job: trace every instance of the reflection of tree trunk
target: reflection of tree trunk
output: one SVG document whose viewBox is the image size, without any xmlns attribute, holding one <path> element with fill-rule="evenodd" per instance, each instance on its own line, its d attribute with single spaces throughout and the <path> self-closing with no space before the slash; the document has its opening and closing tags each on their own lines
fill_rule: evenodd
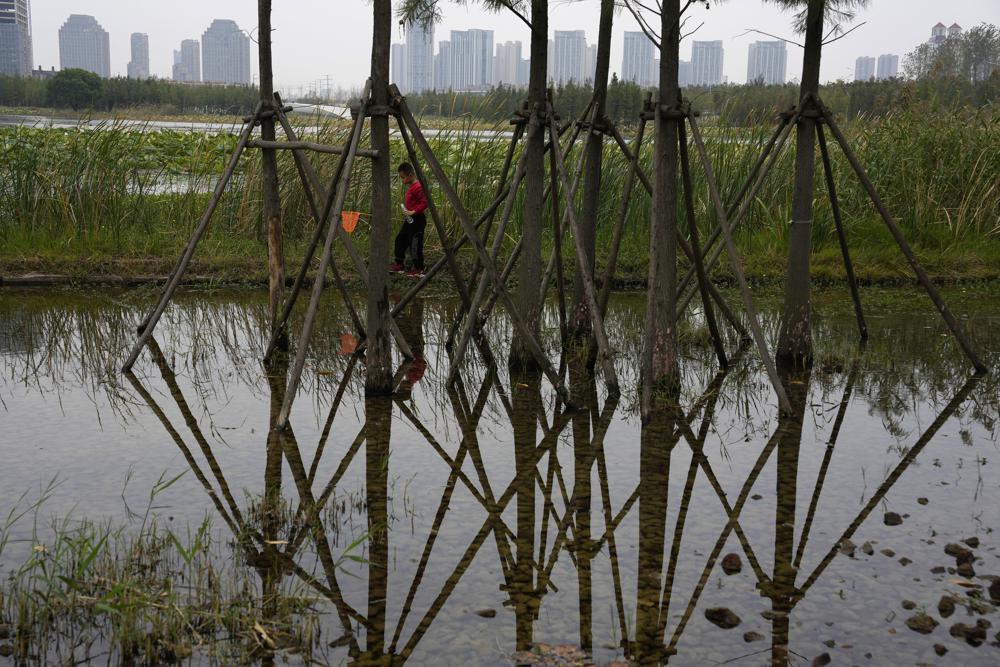
<svg viewBox="0 0 1000 667">
<path fill-rule="evenodd" d="M 374 21 L 371 64 L 372 104 L 375 108 L 371 121 L 371 148 L 378 152 L 378 157 L 372 159 L 372 199 L 371 208 L 372 220 L 368 268 L 366 378 L 366 393 L 383 395 L 391 393 L 393 376 L 391 346 L 389 335 L 389 311 L 387 287 L 387 277 L 391 228 L 391 209 L 389 119 L 384 112 L 388 104 L 389 62 L 392 16 L 391 0 L 374 0 L 373 17 Z"/>
<path fill-rule="evenodd" d="M 593 434 L 591 426 L 591 417 L 597 414 L 597 391 L 595 376 L 579 363 L 574 363 L 569 366 L 572 399 L 580 410 L 573 415 L 574 469 L 573 506 L 574 516 L 573 543 L 577 563 L 580 635 L 581 648 L 591 654 L 593 647 L 592 623 L 593 619 L 591 507 L 592 498 L 591 471 L 594 459 Z"/>
<path fill-rule="evenodd" d="M 786 276 L 784 309 L 781 334 L 776 357 L 784 364 L 801 365 L 811 361 L 810 296 L 810 260 L 813 210 L 816 119 L 804 113 L 798 121 L 794 190 L 791 226 L 789 236 L 789 258 Z M 807 11 L 806 33 L 800 101 L 808 94 L 818 95 L 823 36 L 825 0 L 809 0 Z"/>
<path fill-rule="evenodd" d="M 265 371 L 270 393 L 269 429 L 266 445 L 264 480 L 264 491 L 260 506 L 261 530 L 264 541 L 256 568 L 262 584 L 262 615 L 266 625 L 277 626 L 280 619 L 277 618 L 279 587 L 281 580 L 281 557 L 276 542 L 280 539 L 281 519 L 281 502 L 282 472 L 285 431 L 279 431 L 275 429 L 280 411 L 284 401 L 289 362 L 287 352 L 279 349 L 266 364 Z"/>
<path fill-rule="evenodd" d="M 536 372 L 511 376 L 516 478 L 514 482 L 517 497 L 516 502 L 515 560 L 511 581 L 511 598 L 515 614 L 516 647 L 518 651 L 529 650 L 533 643 L 533 625 L 539 605 L 538 593 L 535 589 L 534 574 L 536 518 L 535 477 L 537 458 L 534 453 L 537 443 L 537 415 L 542 406 L 540 384 L 540 377 Z"/>
<path fill-rule="evenodd" d="M 677 439 L 675 424 L 678 414 L 677 407 L 661 402 L 651 413 L 641 432 L 639 499 L 639 539 L 637 553 L 637 602 L 635 624 L 635 654 L 631 657 L 640 664 L 659 664 L 666 660 L 659 620 L 661 583 L 663 574 L 665 536 L 668 500 L 670 456 Z"/>
<path fill-rule="evenodd" d="M 583 182 L 580 243 L 582 244 L 590 266 L 596 270 L 596 235 L 601 179 L 604 134 L 592 131 L 589 141 L 584 143 L 587 147 L 586 170 Z M 594 73 L 594 90 L 595 118 L 600 124 L 606 115 L 606 107 L 612 26 L 615 7 L 615 0 L 602 0 L 600 17 L 596 69 Z M 578 266 L 574 275 L 573 294 L 573 311 L 572 324 L 574 332 L 579 336 L 589 335 L 591 320 L 584 289 L 582 274 Z"/>
<path fill-rule="evenodd" d="M 791 611 L 797 601 L 795 585 L 797 570 L 794 564 L 794 553 L 796 526 L 796 512 L 797 478 L 803 421 L 809 388 L 810 373 L 805 371 L 783 375 L 782 382 L 788 390 L 788 397 L 793 409 L 792 414 L 780 416 L 778 426 L 774 569 L 772 581 L 763 592 L 771 599 L 774 616 L 772 623 L 772 665 L 783 666 L 789 664 L 789 632 Z"/>
<path fill-rule="evenodd" d="M 284 264 L 281 209 L 276 151 L 272 149 L 262 149 L 262 180 L 263 216 L 266 224 L 269 276 L 269 310 L 272 333 L 279 316 L 284 288 Z M 258 34 L 260 85 L 260 96 L 266 110 L 270 109 L 274 96 L 272 66 L 271 31 L 271 0 L 258 0 Z M 261 119 L 261 140 L 275 141 L 275 123 L 273 114 Z M 282 344 L 287 344 L 287 337 L 282 336 Z"/>
<path fill-rule="evenodd" d="M 676 325 L 676 262 L 678 119 L 669 116 L 667 109 L 676 107 L 678 102 L 679 32 L 679 0 L 667 0 L 662 3 L 659 88 L 655 121 L 653 202 L 650 230 L 650 259 L 647 292 L 646 335 L 642 364 L 644 412 L 648 413 L 650 394 L 658 387 L 670 388 L 679 383 L 678 343 Z"/>
<path fill-rule="evenodd" d="M 518 280 L 513 300 L 534 335 L 538 335 L 541 310 L 538 287 L 542 275 L 541 239 L 545 181 L 544 166 L 544 124 L 537 115 L 544 111 L 546 102 L 548 30 L 548 0 L 531 0 L 531 33 L 528 98 L 528 110 L 531 115 L 525 142 L 526 162 L 522 222 L 522 247 L 518 268 Z M 539 366 L 522 336 L 514 336 L 509 361 L 510 367 L 518 369 L 533 369 Z"/>
<path fill-rule="evenodd" d="M 367 653 L 370 661 L 375 663 L 381 660 L 385 650 L 386 614 L 386 602 L 388 591 L 389 538 L 388 533 L 388 497 L 389 459 L 392 411 L 391 399 L 370 397 L 365 400 L 366 422 L 366 456 L 365 463 L 366 495 L 369 541 L 369 552 Z"/>
</svg>

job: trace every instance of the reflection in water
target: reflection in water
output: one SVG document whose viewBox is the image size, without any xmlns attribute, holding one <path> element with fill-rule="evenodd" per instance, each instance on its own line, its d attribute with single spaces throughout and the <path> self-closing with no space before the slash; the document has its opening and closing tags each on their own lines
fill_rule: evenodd
<svg viewBox="0 0 1000 667">
<path fill-rule="evenodd" d="M 352 353 L 332 372 L 336 355 L 315 357 L 316 427 L 297 416 L 311 442 L 299 442 L 294 421 L 282 432 L 273 429 L 284 395 L 289 359 L 276 354 L 263 371 L 270 422 L 254 484 L 243 475 L 234 489 L 223 467 L 238 464 L 220 448 L 201 383 L 206 369 L 150 341 L 151 373 L 126 376 L 144 411 L 163 426 L 246 562 L 259 575 L 259 659 L 267 664 L 293 645 L 319 663 L 344 661 L 359 665 L 455 663 L 540 663 L 553 645 L 571 644 L 604 661 L 620 656 L 639 664 L 699 664 L 761 654 L 701 618 L 719 596 L 743 615 L 754 608 L 751 598 L 720 578 L 718 564 L 728 545 L 739 550 L 769 625 L 771 664 L 788 665 L 800 659 L 794 648 L 817 643 L 798 628 L 797 613 L 835 559 L 942 428 L 973 394 L 978 380 L 967 381 L 898 458 L 888 461 L 873 493 L 862 489 L 856 512 L 826 480 L 838 470 L 838 439 L 850 427 L 852 398 L 886 379 L 865 377 L 871 350 L 850 360 L 843 385 L 829 382 L 830 371 L 788 373 L 783 379 L 795 411 L 775 417 L 759 404 L 754 387 L 766 389 L 759 371 L 741 350 L 697 395 L 665 397 L 640 429 L 629 399 L 605 398 L 585 364 L 563 360 L 576 410 L 568 411 L 538 374 L 511 374 L 483 363 L 446 387 L 437 369 L 448 365 L 435 326 L 448 320 L 435 305 L 416 300 L 398 322 L 418 357 L 398 368 L 393 398 L 362 398 L 357 389 L 363 364 Z M 304 626 L 284 584 L 292 579 L 309 588 L 323 604 L 322 641 Z M 439 482 L 402 490 L 397 482 L 407 465 L 425 477 L 424 465 L 442 471 Z M 809 446 L 819 414 L 833 421 L 821 453 Z M 345 539 L 344 514 L 352 510 L 365 516 L 361 535 Z M 755 505 L 765 479 L 774 483 L 766 491 L 774 506 Z M 842 507 L 832 512 L 823 492 L 834 493 Z M 982 418 L 987 408 L 978 400 L 971 412 Z M 710 348 L 691 355 L 711 360 Z"/>
</svg>

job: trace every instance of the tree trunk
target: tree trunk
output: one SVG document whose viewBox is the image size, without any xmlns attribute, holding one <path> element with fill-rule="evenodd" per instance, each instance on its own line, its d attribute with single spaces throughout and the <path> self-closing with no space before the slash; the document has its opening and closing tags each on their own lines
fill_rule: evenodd
<svg viewBox="0 0 1000 667">
<path fill-rule="evenodd" d="M 587 151 L 583 184 L 581 226 L 580 240 L 592 268 L 596 273 L 596 234 L 602 171 L 603 144 L 604 134 L 595 132 L 585 144 Z M 604 120 L 606 113 L 611 41 L 615 0 L 602 0 L 599 28 L 597 61 L 594 82 L 595 119 L 600 123 Z M 571 327 L 577 338 L 589 335 L 591 330 L 591 320 L 580 269 L 578 266 L 574 276 Z"/>
<path fill-rule="evenodd" d="M 679 92 L 678 82 L 680 23 L 679 0 L 666 0 L 661 7 L 660 81 L 655 116 L 654 175 L 650 232 L 650 262 L 648 279 L 645 336 L 642 365 L 643 389 L 643 416 L 648 418 L 654 392 L 664 390 L 671 395 L 675 394 L 679 383 L 678 341 L 676 323 L 676 262 L 678 131 L 678 119 L 670 116 L 666 109 L 677 107 Z"/>
<path fill-rule="evenodd" d="M 282 227 L 282 217 L 276 153 L 275 149 L 262 149 L 262 186 L 263 214 L 266 224 L 269 283 L 269 310 L 272 335 L 278 323 L 283 295 L 285 278 Z M 260 95 L 264 111 L 271 110 L 273 103 L 273 79 L 271 37 L 271 0 L 258 0 Z M 265 141 L 275 141 L 275 121 L 273 115 L 269 115 L 261 120 L 261 138 Z M 287 336 L 282 336 L 282 346 L 287 346 Z"/>
<path fill-rule="evenodd" d="M 532 0 L 531 23 L 530 68 L 528 94 L 528 110 L 531 116 L 524 149 L 527 154 L 522 216 L 522 248 L 518 269 L 518 282 L 514 296 L 514 303 L 525 319 L 529 329 L 538 338 L 541 307 L 538 288 L 542 278 L 541 241 L 545 180 L 544 163 L 545 123 L 541 117 L 546 105 L 548 31 L 547 0 Z M 522 370 L 538 370 L 538 365 L 525 340 L 515 335 L 512 344 L 509 361 L 510 368 Z"/>
<path fill-rule="evenodd" d="M 375 0 L 373 11 L 374 22 L 371 65 L 372 101 L 375 111 L 371 118 L 371 148 L 379 153 L 372 161 L 372 224 L 369 250 L 367 307 L 366 394 L 373 395 L 392 393 L 392 358 L 389 331 L 389 309 L 387 283 L 391 229 L 389 123 L 385 110 L 389 102 L 389 63 L 392 16 L 391 0 Z"/>
<path fill-rule="evenodd" d="M 812 346 L 810 320 L 810 260 L 813 208 L 816 119 L 804 114 L 798 121 L 792 218 L 789 239 L 789 255 L 785 287 L 785 298 L 781 332 L 776 357 L 781 366 L 804 366 L 811 362 Z M 807 19 L 800 101 L 808 94 L 818 95 L 823 36 L 825 0 L 809 0 Z"/>
</svg>

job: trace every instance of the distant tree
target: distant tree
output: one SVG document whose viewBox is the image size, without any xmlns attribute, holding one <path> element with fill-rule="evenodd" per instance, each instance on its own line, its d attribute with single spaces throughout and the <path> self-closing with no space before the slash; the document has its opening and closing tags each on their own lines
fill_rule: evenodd
<svg viewBox="0 0 1000 667">
<path fill-rule="evenodd" d="M 103 91 L 103 81 L 100 76 L 86 70 L 70 68 L 59 72 L 47 82 L 47 95 L 50 105 L 59 108 L 69 107 L 75 111 L 83 109 L 92 109 L 100 102 Z"/>
</svg>

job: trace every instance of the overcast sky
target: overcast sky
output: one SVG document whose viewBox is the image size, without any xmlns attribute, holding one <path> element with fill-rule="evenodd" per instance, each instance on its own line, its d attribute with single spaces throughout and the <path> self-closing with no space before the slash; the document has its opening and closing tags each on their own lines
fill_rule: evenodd
<svg viewBox="0 0 1000 667">
<path fill-rule="evenodd" d="M 143 31 L 149 35 L 152 74 L 163 77 L 170 77 L 173 51 L 184 38 L 199 38 L 213 18 L 232 18 L 246 31 L 255 32 L 257 0 L 32 0 L 35 64 L 47 68 L 59 65 L 57 31 L 70 13 L 92 14 L 110 34 L 112 74 L 125 74 L 128 58 L 130 33 Z M 275 76 L 278 88 L 290 94 L 328 76 L 333 84 L 349 87 L 363 83 L 369 66 L 372 21 L 370 0 L 273 0 Z M 966 28 L 985 22 L 1000 24 L 1000 0 L 872 0 L 870 8 L 860 14 L 857 22 L 868 22 L 846 38 L 828 46 L 824 53 L 823 80 L 852 79 L 854 62 L 858 56 L 894 53 L 902 56 L 919 43 L 927 40 L 932 26 L 939 21 L 949 25 L 956 22 Z M 704 22 L 694 39 L 725 41 L 725 74 L 733 83 L 746 80 L 747 44 L 767 37 L 744 33 L 751 27 L 795 40 L 790 15 L 761 0 L 730 0 L 707 11 L 698 9 L 692 17 L 692 26 Z M 443 0 L 444 21 L 436 27 L 435 42 L 447 39 L 450 29 L 487 28 L 495 30 L 495 41 L 522 40 L 527 57 L 528 29 L 509 14 L 497 14 Z M 596 42 L 599 0 L 550 0 L 550 29 L 584 29 L 590 42 Z M 612 71 L 621 69 L 622 32 L 637 29 L 635 21 L 626 11 L 616 15 L 612 56 Z M 787 74 L 793 78 L 801 67 L 801 49 L 791 47 Z M 682 46 L 682 58 L 689 58 L 691 37 Z M 397 30 L 393 41 L 402 41 L 403 35 Z"/>
</svg>

